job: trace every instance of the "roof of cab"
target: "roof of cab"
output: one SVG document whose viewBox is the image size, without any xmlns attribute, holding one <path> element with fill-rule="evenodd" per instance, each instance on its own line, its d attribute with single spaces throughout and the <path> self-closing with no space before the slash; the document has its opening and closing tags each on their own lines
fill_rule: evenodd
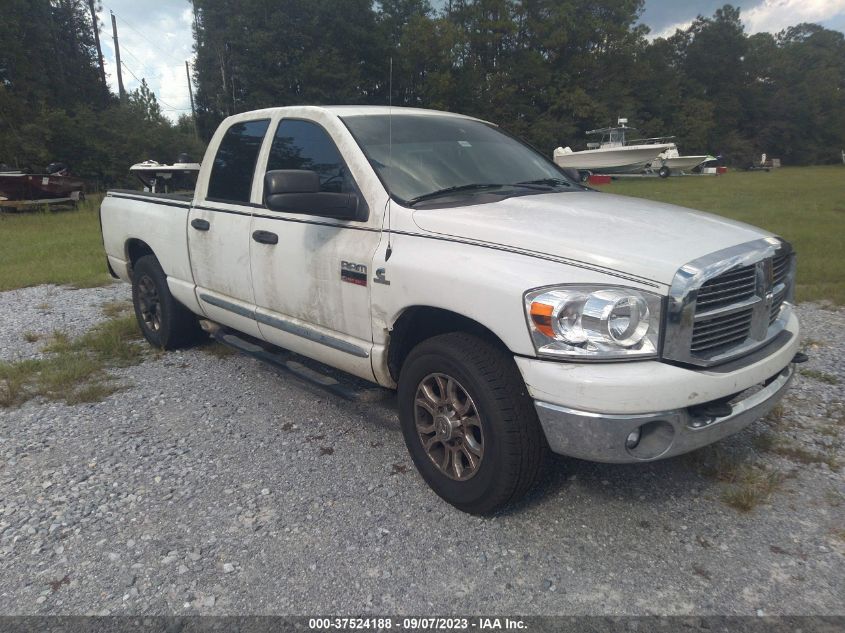
<svg viewBox="0 0 845 633">
<path fill-rule="evenodd" d="M 250 119 L 256 116 L 270 116 L 288 111 L 294 111 L 300 114 L 309 111 L 320 111 L 340 117 L 368 115 L 380 115 L 385 116 L 390 114 L 394 116 L 407 115 L 442 116 L 476 120 L 480 119 L 450 112 L 417 108 L 396 106 L 345 105 L 323 106 L 315 106 L 304 105 L 300 106 L 289 106 L 266 108 L 232 115 L 229 119 L 236 120 Z"/>
<path fill-rule="evenodd" d="M 341 117 L 346 116 L 371 115 L 386 115 L 390 114 L 397 115 L 408 114 L 438 116 L 445 116 L 471 119 L 475 118 L 464 115 L 445 111 L 408 107 L 392 106 L 377 106 L 340 105 L 336 106 L 323 106 L 323 109 L 336 115 Z"/>
</svg>

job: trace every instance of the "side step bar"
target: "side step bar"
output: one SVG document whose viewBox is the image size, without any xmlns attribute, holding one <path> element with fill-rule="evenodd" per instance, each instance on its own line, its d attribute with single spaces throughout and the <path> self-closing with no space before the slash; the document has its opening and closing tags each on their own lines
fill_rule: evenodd
<svg viewBox="0 0 845 633">
<path fill-rule="evenodd" d="M 202 327 L 218 342 L 264 363 L 279 373 L 290 374 L 328 391 L 337 396 L 353 402 L 378 402 L 392 397 L 392 391 L 297 355 L 281 348 L 276 348 L 266 343 L 257 344 L 246 337 L 217 324 L 203 320 Z"/>
</svg>

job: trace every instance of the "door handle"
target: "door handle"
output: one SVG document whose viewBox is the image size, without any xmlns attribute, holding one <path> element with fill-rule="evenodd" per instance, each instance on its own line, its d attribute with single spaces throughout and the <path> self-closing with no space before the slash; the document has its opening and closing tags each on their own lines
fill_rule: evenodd
<svg viewBox="0 0 845 633">
<path fill-rule="evenodd" d="M 278 243 L 278 235 L 272 232 L 261 230 L 257 230 L 253 232 L 252 236 L 255 241 L 261 243 L 274 245 Z"/>
<path fill-rule="evenodd" d="M 208 231 L 210 228 L 210 224 L 207 220 L 201 219 L 194 219 L 191 221 L 191 225 L 194 229 L 202 231 Z"/>
</svg>

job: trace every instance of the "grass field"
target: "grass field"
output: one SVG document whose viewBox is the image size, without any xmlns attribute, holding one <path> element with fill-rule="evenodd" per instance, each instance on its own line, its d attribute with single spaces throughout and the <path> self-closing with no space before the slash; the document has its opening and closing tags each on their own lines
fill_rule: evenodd
<svg viewBox="0 0 845 633">
<path fill-rule="evenodd" d="M 99 226 L 98 212 L 101 196 L 91 196 L 79 206 L 78 210 L 18 213 L 0 213 L 0 291 L 48 283 L 72 285 L 78 287 L 91 287 L 108 283 L 109 279 Z"/>
<path fill-rule="evenodd" d="M 798 254 L 797 297 L 799 301 L 827 300 L 839 305 L 845 305 L 845 164 L 820 167 L 798 168 L 784 168 L 770 172 L 732 172 L 716 177 L 698 177 L 659 179 L 651 178 L 617 180 L 599 188 L 603 191 L 657 200 L 703 210 L 765 228 L 792 242 Z"/>
<path fill-rule="evenodd" d="M 798 252 L 798 300 L 825 300 L 845 306 L 845 166 L 804 168 L 785 168 L 768 173 L 730 172 L 724 176 L 658 179 L 654 178 L 619 180 L 600 188 L 604 191 L 658 200 L 704 210 L 766 228 L 790 240 Z M 0 291 L 45 283 L 68 284 L 80 287 L 100 285 L 108 282 L 97 214 L 100 198 L 92 196 L 77 211 L 18 214 L 0 214 Z"/>
</svg>

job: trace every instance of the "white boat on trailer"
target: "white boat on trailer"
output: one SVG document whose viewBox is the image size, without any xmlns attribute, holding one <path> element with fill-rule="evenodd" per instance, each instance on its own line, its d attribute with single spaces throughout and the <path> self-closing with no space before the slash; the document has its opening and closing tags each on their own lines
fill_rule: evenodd
<svg viewBox="0 0 845 633">
<path fill-rule="evenodd" d="M 637 173 L 643 171 L 658 158 L 661 153 L 671 148 L 675 148 L 674 144 L 663 139 L 645 139 L 628 141 L 627 134 L 637 128 L 627 127 L 627 119 L 619 118 L 617 126 L 588 131 L 587 135 L 600 135 L 600 142 L 587 143 L 587 150 L 575 151 L 568 147 L 558 147 L 553 153 L 554 161 L 561 168 L 578 170 L 581 174 L 598 173 L 606 174 L 621 173 Z"/>
<path fill-rule="evenodd" d="M 659 155 L 658 159 L 649 166 L 649 169 L 655 171 L 662 177 L 667 177 L 673 173 L 682 173 L 690 171 L 706 161 L 715 160 L 715 157 L 708 155 L 703 155 L 681 156 L 673 143 L 672 147 L 666 150 Z"/>
<path fill-rule="evenodd" d="M 163 164 L 153 160 L 149 160 L 132 165 L 129 171 L 137 177 L 141 182 L 145 191 L 155 193 L 172 193 L 182 191 L 193 191 L 196 183 L 196 179 L 201 167 L 199 163 L 191 162 L 187 155 L 181 154 L 175 164 Z"/>
</svg>

